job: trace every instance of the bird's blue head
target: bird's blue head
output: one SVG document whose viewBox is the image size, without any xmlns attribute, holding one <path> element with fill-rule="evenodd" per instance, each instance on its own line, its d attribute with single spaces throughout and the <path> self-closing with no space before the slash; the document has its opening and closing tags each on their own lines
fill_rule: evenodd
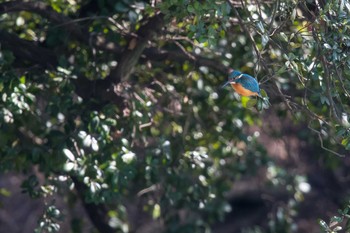
<svg viewBox="0 0 350 233">
<path fill-rule="evenodd" d="M 229 78 L 229 81 L 231 81 L 235 79 L 240 75 L 243 74 L 241 72 L 234 70 L 229 74 L 228 80 Z"/>
<path fill-rule="evenodd" d="M 228 77 L 228 81 L 222 86 L 222 88 L 226 86 L 232 82 L 234 82 L 236 78 L 240 77 L 238 76 L 242 74 L 241 72 L 234 70 L 232 70 L 229 75 Z"/>
</svg>

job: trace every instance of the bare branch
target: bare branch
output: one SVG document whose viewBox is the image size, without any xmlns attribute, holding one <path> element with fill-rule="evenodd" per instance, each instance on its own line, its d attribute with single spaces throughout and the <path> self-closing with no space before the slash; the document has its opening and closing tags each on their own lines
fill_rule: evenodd
<svg viewBox="0 0 350 233">
<path fill-rule="evenodd" d="M 319 139 L 321 148 L 337 156 L 342 158 L 346 156 L 343 154 L 341 154 L 324 146 L 322 135 L 323 134 L 319 131 L 313 128 L 309 125 L 308 126 L 309 129 L 317 134 Z"/>
</svg>

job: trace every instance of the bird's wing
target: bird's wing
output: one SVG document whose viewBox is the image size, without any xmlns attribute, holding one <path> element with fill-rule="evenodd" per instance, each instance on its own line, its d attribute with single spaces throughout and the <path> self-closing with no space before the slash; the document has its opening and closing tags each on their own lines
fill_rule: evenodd
<svg viewBox="0 0 350 233">
<path fill-rule="evenodd" d="M 260 93 L 260 90 L 257 80 L 251 76 L 247 74 L 243 74 L 241 78 L 240 77 L 241 81 L 242 82 L 240 82 L 244 88 L 251 90 L 253 92 Z"/>
</svg>

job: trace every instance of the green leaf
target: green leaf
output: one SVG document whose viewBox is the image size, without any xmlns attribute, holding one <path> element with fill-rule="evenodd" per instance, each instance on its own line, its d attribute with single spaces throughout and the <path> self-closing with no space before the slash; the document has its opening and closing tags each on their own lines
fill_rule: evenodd
<svg viewBox="0 0 350 233">
<path fill-rule="evenodd" d="M 251 100 L 250 98 L 248 102 L 247 102 L 245 107 L 247 108 L 251 108 L 255 106 L 257 103 L 257 99 L 255 99 L 251 98 Z"/>
<path fill-rule="evenodd" d="M 341 143 L 344 147 L 348 147 L 348 146 L 350 143 L 350 138 L 344 138 L 341 142 Z"/>
<path fill-rule="evenodd" d="M 330 103 L 328 97 L 327 97 L 323 95 L 321 95 L 320 98 L 321 103 L 323 104 L 327 103 L 325 104 L 330 105 Z"/>
<path fill-rule="evenodd" d="M 338 223 L 342 222 L 343 218 L 342 220 L 342 217 L 337 216 L 333 216 L 331 219 L 331 222 L 335 222 Z"/>
<path fill-rule="evenodd" d="M 332 49 L 330 45 L 327 43 L 325 43 L 323 44 L 324 48 L 328 49 Z"/>
<path fill-rule="evenodd" d="M 243 96 L 241 98 L 241 102 L 243 107 L 247 108 L 247 102 L 251 99 L 249 97 Z"/>
<path fill-rule="evenodd" d="M 75 165 L 76 164 L 72 162 L 68 162 L 64 164 L 64 170 L 68 172 L 72 171 L 74 169 Z"/>
<path fill-rule="evenodd" d="M 159 204 L 155 204 L 153 208 L 152 215 L 153 219 L 158 219 L 161 215 L 161 209 Z"/>
<path fill-rule="evenodd" d="M 258 99 L 257 104 L 256 106 L 258 111 L 262 111 L 263 109 L 263 101 L 260 99 Z"/>
<path fill-rule="evenodd" d="M 194 6 L 193 8 L 193 4 L 192 6 L 191 4 L 187 6 L 187 11 L 191 13 L 194 13 L 195 11 Z"/>
<path fill-rule="evenodd" d="M 130 22 L 135 23 L 137 21 L 138 17 L 138 15 L 135 11 L 131 10 L 128 12 L 128 17 L 130 21 Z"/>
<path fill-rule="evenodd" d="M 126 12 L 130 9 L 128 5 L 127 5 L 121 1 L 119 1 L 115 4 L 114 9 L 115 7 L 116 11 L 121 12 Z"/>
<path fill-rule="evenodd" d="M 8 189 L 4 188 L 0 188 L 0 195 L 5 196 L 3 197 L 7 197 L 11 196 L 11 193 Z"/>
<path fill-rule="evenodd" d="M 260 89 L 260 92 L 263 97 L 267 97 L 268 96 L 265 90 L 264 89 Z"/>
<path fill-rule="evenodd" d="M 283 32 L 282 31 L 279 35 L 279 36 L 284 42 L 288 42 L 288 38 L 286 34 Z"/>
<path fill-rule="evenodd" d="M 26 77 L 24 75 L 20 77 L 20 82 L 21 84 L 25 84 L 26 82 Z"/>
<path fill-rule="evenodd" d="M 294 21 L 296 17 L 297 12 L 297 8 L 295 8 L 292 10 L 291 19 L 290 17 L 291 21 Z"/>
<path fill-rule="evenodd" d="M 257 26 L 260 31 L 260 32 L 264 34 L 265 33 L 265 29 L 263 23 L 260 21 L 258 21 L 257 24 Z"/>
<path fill-rule="evenodd" d="M 265 47 L 269 41 L 269 36 L 267 34 L 263 34 L 262 37 L 262 46 Z"/>
<path fill-rule="evenodd" d="M 321 226 L 323 230 L 328 231 L 330 230 L 326 222 L 322 220 L 319 220 L 319 225 Z"/>
<path fill-rule="evenodd" d="M 75 156 L 74 155 L 69 149 L 65 148 L 64 150 L 63 148 L 63 152 L 68 159 L 73 162 L 75 161 Z"/>
</svg>

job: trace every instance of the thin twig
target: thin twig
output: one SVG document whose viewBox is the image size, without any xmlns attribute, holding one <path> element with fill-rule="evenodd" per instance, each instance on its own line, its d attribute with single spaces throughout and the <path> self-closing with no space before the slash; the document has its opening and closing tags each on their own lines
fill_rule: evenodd
<svg viewBox="0 0 350 233">
<path fill-rule="evenodd" d="M 192 60 L 196 60 L 196 58 L 188 52 L 186 50 L 178 41 L 174 41 L 174 42 L 181 50 L 185 55 L 186 53 L 186 57 L 187 56 Z"/>
<path fill-rule="evenodd" d="M 341 75 L 339 73 L 337 66 L 334 64 L 333 64 L 335 72 L 336 70 L 336 75 L 341 84 L 343 91 L 346 93 L 347 97 L 350 97 L 350 93 L 348 91 L 345 87 L 345 85 L 342 78 L 341 79 Z"/>
<path fill-rule="evenodd" d="M 140 131 L 144 128 L 149 127 L 153 125 L 153 120 L 152 118 L 150 122 L 139 125 L 139 129 Z"/>
<path fill-rule="evenodd" d="M 342 158 L 346 156 L 343 154 L 341 154 L 324 146 L 322 135 L 323 134 L 319 131 L 313 128 L 309 125 L 308 126 L 309 129 L 317 134 L 319 138 L 321 148 L 333 154 L 337 155 L 337 156 Z"/>
<path fill-rule="evenodd" d="M 337 122 L 341 125 L 342 123 L 341 119 L 338 115 L 337 110 L 334 103 L 331 93 L 330 76 L 330 71 L 329 71 L 327 62 L 325 56 L 319 52 L 319 56 L 323 67 L 324 69 L 324 76 L 326 88 L 326 94 L 328 98 L 331 110 Z M 318 51 L 322 51 L 322 49 L 320 47 L 321 42 L 316 34 L 315 29 L 312 30 L 314 37 L 315 41 L 316 40 L 318 47 Z"/>
<path fill-rule="evenodd" d="M 255 52 L 257 57 L 259 57 L 259 53 L 260 54 L 256 45 L 256 43 L 254 39 L 249 31 L 245 25 L 239 13 L 233 4 L 230 0 L 227 1 L 236 15 L 239 22 L 241 26 L 241 27 L 252 42 L 253 48 Z M 243 6 L 243 3 L 242 4 Z"/>
</svg>

